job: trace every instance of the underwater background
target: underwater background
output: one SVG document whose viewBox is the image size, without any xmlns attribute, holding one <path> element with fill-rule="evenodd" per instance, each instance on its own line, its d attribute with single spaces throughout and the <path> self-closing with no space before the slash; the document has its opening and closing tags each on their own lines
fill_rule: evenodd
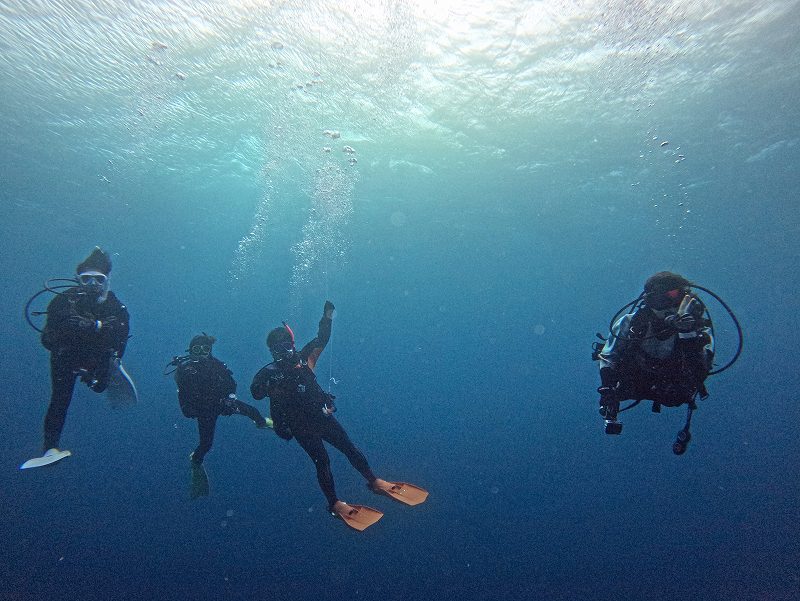
<svg viewBox="0 0 800 601">
<path fill-rule="evenodd" d="M 0 600 L 309 599 L 800 600 L 800 480 L 798 432 L 800 82 L 797 1 L 394 1 L 0 1 L 0 269 L 3 273 L 0 438 Z M 312 463 L 300 448 L 240 417 L 221 418 L 206 465 L 212 485 L 209 498 L 190 501 L 188 455 L 197 443 L 196 423 L 180 415 L 173 378 L 161 371 L 202 330 L 219 338 L 213 352 L 233 370 L 242 400 L 250 402 L 249 381 L 269 359 L 264 334 L 286 318 L 303 344 L 313 337 L 326 298 L 338 307 L 331 341 L 318 366 L 319 381 L 337 395 L 338 417 L 380 477 L 417 483 L 431 491 L 427 503 L 410 509 L 371 494 L 341 454 L 331 453 L 340 498 L 380 508 L 386 517 L 362 534 L 327 515 Z M 683 408 L 652 414 L 645 404 L 625 414 L 622 436 L 604 435 L 590 346 L 618 308 L 638 295 L 645 277 L 662 269 L 678 271 L 726 300 L 744 328 L 744 351 L 735 366 L 707 381 L 710 395 L 695 414 L 689 451 L 677 458 L 670 446 L 686 418 Z M 96 243 L 113 254 L 112 288 L 130 310 L 132 336 L 123 362 L 139 386 L 140 404 L 121 412 L 78 384 L 60 444 L 74 456 L 51 468 L 20 472 L 18 465 L 39 453 L 49 390 L 48 354 L 24 319 L 23 306 L 48 277 L 70 277 Z M 719 366 L 736 352 L 736 329 L 723 308 L 703 294 L 715 320 Z"/>
</svg>

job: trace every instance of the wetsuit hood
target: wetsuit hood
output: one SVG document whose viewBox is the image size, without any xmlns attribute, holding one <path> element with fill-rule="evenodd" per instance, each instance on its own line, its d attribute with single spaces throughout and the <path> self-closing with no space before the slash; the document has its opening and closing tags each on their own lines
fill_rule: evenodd
<svg viewBox="0 0 800 601">
<path fill-rule="evenodd" d="M 291 359 L 295 352 L 295 338 L 293 332 L 286 322 L 282 322 L 284 326 L 272 329 L 267 336 L 266 343 L 272 355 L 276 362 L 280 362 L 286 359 Z"/>
</svg>

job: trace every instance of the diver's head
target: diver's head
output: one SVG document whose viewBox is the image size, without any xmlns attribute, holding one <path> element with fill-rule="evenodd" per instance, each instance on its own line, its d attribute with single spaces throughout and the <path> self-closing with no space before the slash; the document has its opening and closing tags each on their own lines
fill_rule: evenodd
<svg viewBox="0 0 800 601">
<path fill-rule="evenodd" d="M 95 247 L 90 255 L 76 267 L 76 277 L 82 292 L 94 298 L 99 302 L 104 302 L 108 296 L 109 286 L 109 275 L 112 267 L 109 255 L 98 247 Z"/>
<path fill-rule="evenodd" d="M 644 296 L 646 306 L 654 310 L 664 310 L 678 307 L 686 294 L 689 293 L 691 282 L 682 276 L 673 272 L 663 271 L 650 276 L 646 281 L 644 285 Z"/>
<path fill-rule="evenodd" d="M 216 340 L 217 339 L 204 333 L 194 336 L 191 340 L 187 350 L 190 360 L 196 361 L 207 358 L 211 355 L 212 347 Z"/>
<path fill-rule="evenodd" d="M 295 344 L 294 335 L 290 327 L 284 322 L 283 326 L 274 329 L 269 332 L 266 342 L 269 349 L 275 361 L 290 359 L 295 356 Z"/>
</svg>

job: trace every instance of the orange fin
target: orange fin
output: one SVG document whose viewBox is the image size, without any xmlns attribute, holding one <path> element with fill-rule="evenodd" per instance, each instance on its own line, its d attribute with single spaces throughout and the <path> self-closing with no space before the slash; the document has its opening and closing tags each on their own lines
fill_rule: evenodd
<svg viewBox="0 0 800 601">
<path fill-rule="evenodd" d="M 381 479 L 377 479 L 371 488 L 376 493 L 385 495 L 397 501 L 406 505 L 413 506 L 423 503 L 427 498 L 429 494 L 425 489 L 412 484 L 401 482 L 389 482 Z"/>
<path fill-rule="evenodd" d="M 366 506 L 349 504 L 339 501 L 331 509 L 333 514 L 344 521 L 346 525 L 358 531 L 362 531 L 374 524 L 382 518 L 384 514 L 377 510 Z"/>
</svg>

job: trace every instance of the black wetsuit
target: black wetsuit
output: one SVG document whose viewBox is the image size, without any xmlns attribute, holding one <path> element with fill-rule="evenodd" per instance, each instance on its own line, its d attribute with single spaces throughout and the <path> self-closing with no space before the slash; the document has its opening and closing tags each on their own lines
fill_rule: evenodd
<svg viewBox="0 0 800 601">
<path fill-rule="evenodd" d="M 107 388 L 112 357 L 123 358 L 129 334 L 129 315 L 127 309 L 110 290 L 104 302 L 98 302 L 97 296 L 74 287 L 55 297 L 48 305 L 46 322 L 41 338 L 42 345 L 51 352 L 51 374 L 52 394 L 44 424 L 44 450 L 58 447 L 67 412 L 74 390 L 77 375 L 95 392 L 102 392 Z"/>
<path fill-rule="evenodd" d="M 375 477 L 363 453 L 352 443 L 344 429 L 334 417 L 323 412 L 323 407 L 333 408 L 332 397 L 321 388 L 316 379 L 314 368 L 330 337 L 332 320 L 324 316 L 320 321 L 317 337 L 306 345 L 293 358 L 274 362 L 265 366 L 256 374 L 251 385 L 251 395 L 257 400 L 270 396 L 270 412 L 275 432 L 282 438 L 289 441 L 293 436 L 315 463 L 319 484 L 331 508 L 337 500 L 329 455 L 323 443 L 325 441 L 344 454 L 352 465 L 371 483 Z"/>
<path fill-rule="evenodd" d="M 188 360 L 179 364 L 174 376 L 178 387 L 178 397 L 181 410 L 186 417 L 198 419 L 199 444 L 191 456 L 194 463 L 202 463 L 204 457 L 212 447 L 217 418 L 221 415 L 226 416 L 237 414 L 245 415 L 261 427 L 266 427 L 265 419 L 256 408 L 235 398 L 236 384 L 231 372 L 223 362 L 212 356 L 195 360 Z"/>
</svg>

